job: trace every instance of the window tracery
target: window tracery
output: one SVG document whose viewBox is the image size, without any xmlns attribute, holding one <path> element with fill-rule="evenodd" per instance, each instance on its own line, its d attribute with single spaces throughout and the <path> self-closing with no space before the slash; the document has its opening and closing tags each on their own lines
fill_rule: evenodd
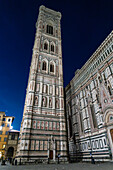
<svg viewBox="0 0 113 170">
<path fill-rule="evenodd" d="M 50 67 L 50 72 L 53 72 L 54 74 L 54 66 L 51 62 Z"/>
<path fill-rule="evenodd" d="M 48 45 L 46 41 L 44 44 L 44 50 L 48 50 Z"/>
<path fill-rule="evenodd" d="M 51 51 L 54 52 L 54 46 L 55 45 L 51 44 Z"/>
<path fill-rule="evenodd" d="M 47 25 L 46 29 L 46 33 L 53 35 L 53 26 L 49 25 Z"/>
<path fill-rule="evenodd" d="M 42 66 L 42 70 L 45 70 L 45 72 L 47 68 L 47 64 L 46 61 L 43 61 Z"/>
<path fill-rule="evenodd" d="M 42 105 L 43 107 L 47 107 L 47 99 L 48 98 L 44 97 L 42 99 Z"/>
</svg>

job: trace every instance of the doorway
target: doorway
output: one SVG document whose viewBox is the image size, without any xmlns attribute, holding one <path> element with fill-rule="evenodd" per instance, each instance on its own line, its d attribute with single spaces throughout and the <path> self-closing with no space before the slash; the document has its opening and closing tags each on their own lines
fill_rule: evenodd
<svg viewBox="0 0 113 170">
<path fill-rule="evenodd" d="M 49 158 L 52 159 L 53 159 L 53 150 L 50 150 L 50 153 Z"/>
<path fill-rule="evenodd" d="M 7 152 L 7 156 L 8 158 L 12 158 L 13 157 L 14 149 L 13 147 L 9 147 Z"/>
<path fill-rule="evenodd" d="M 110 130 L 110 132 L 112 141 L 113 143 L 113 129 Z"/>
</svg>

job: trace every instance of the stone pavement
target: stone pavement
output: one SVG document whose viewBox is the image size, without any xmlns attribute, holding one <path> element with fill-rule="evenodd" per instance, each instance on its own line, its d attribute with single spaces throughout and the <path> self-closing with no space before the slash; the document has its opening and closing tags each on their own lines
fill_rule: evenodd
<svg viewBox="0 0 113 170">
<path fill-rule="evenodd" d="M 88 163 L 76 163 L 60 164 L 46 164 L 30 165 L 21 165 L 15 166 L 7 164 L 8 165 L 3 166 L 2 167 L 0 163 L 0 170 L 113 170 L 113 163 L 109 163 L 111 162 L 107 163 L 98 163 L 94 164 Z"/>
</svg>

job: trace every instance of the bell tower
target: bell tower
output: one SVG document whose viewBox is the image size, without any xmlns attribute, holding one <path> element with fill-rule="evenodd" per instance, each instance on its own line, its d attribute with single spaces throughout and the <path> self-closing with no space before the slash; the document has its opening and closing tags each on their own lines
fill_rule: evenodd
<svg viewBox="0 0 113 170">
<path fill-rule="evenodd" d="M 39 160 L 43 160 L 47 161 L 48 159 L 54 161 L 58 160 L 57 155 L 60 154 L 60 160 L 62 161 L 67 160 L 67 148 L 66 127 L 64 109 L 63 81 L 62 60 L 61 37 L 61 26 L 60 28 L 61 13 L 52 10 L 45 7 L 46 6 L 41 6 L 39 10 L 39 14 L 38 19 L 36 23 L 36 32 L 34 44 L 31 64 L 28 83 L 26 94 L 25 104 L 24 109 L 22 123 L 21 122 L 20 138 L 18 146 L 17 156 L 18 162 L 21 157 L 21 162 Z"/>
</svg>

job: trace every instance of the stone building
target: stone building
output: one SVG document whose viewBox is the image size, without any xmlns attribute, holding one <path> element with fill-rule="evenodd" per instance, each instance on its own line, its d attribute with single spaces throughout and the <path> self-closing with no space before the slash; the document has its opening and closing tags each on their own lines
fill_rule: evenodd
<svg viewBox="0 0 113 170">
<path fill-rule="evenodd" d="M 96 161 L 107 161 L 113 158 L 113 30 L 104 41 L 84 65 L 81 69 L 76 71 L 75 75 L 65 89 L 66 95 L 66 112 L 67 116 L 68 134 L 69 152 L 70 160 L 73 161 L 81 160 L 86 161 L 90 160 L 92 154 Z"/>
<path fill-rule="evenodd" d="M 10 130 L 8 133 L 7 144 L 6 142 L 5 153 L 5 158 L 8 160 L 10 160 L 10 162 L 15 158 L 16 154 L 18 141 L 19 135 L 19 131 L 15 130 Z"/>
<path fill-rule="evenodd" d="M 32 161 L 38 161 L 43 160 L 48 161 L 48 159 L 51 161 L 57 161 L 57 155 L 60 154 L 60 161 L 67 161 L 67 152 L 66 131 L 66 127 L 64 111 L 64 104 L 63 83 L 62 60 L 61 35 L 61 26 L 60 28 L 61 13 L 52 10 L 45 7 L 46 6 L 41 6 L 39 10 L 39 14 L 38 19 L 36 25 L 36 32 L 32 58 L 27 89 L 24 109 L 22 123 L 21 122 L 20 138 L 18 146 L 17 155 L 16 155 L 18 162 L 21 157 L 21 162 Z"/>
<path fill-rule="evenodd" d="M 5 150 L 8 136 L 8 132 L 11 128 L 12 130 L 12 125 L 11 127 L 13 120 L 14 122 L 14 117 L 12 116 L 6 116 L 5 112 L 0 112 L 0 159 L 3 158 L 4 160 L 5 156 Z"/>
</svg>

